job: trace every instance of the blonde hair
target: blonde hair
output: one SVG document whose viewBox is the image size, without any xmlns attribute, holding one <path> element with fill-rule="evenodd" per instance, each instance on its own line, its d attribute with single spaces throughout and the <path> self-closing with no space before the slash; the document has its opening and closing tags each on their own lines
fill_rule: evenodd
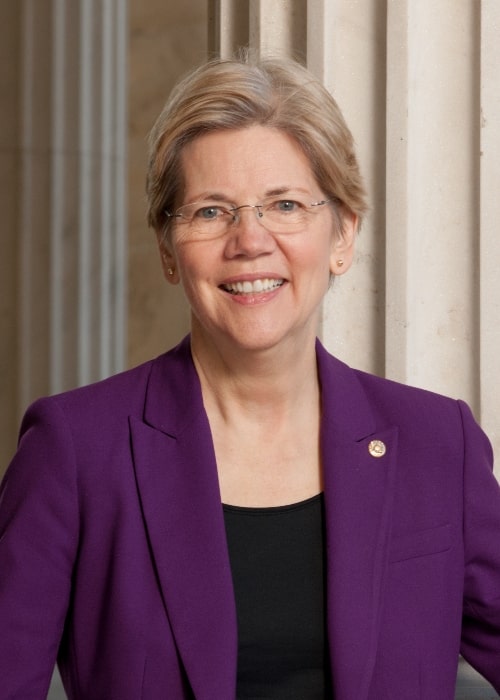
<svg viewBox="0 0 500 700">
<path fill-rule="evenodd" d="M 300 64 L 290 59 L 270 59 L 255 60 L 247 54 L 237 59 L 216 59 L 208 62 L 189 74 L 177 84 L 153 127 L 149 139 L 149 163 L 147 176 L 148 224 L 159 233 L 168 236 L 171 219 L 165 215 L 181 205 L 183 181 L 179 158 L 183 147 L 200 135 L 215 131 L 241 129 L 254 125 L 268 126 L 285 132 L 300 145 L 308 158 L 317 181 L 324 194 L 357 215 L 360 223 L 367 209 L 366 196 L 354 148 L 353 137 L 336 102 L 319 80 Z"/>
</svg>

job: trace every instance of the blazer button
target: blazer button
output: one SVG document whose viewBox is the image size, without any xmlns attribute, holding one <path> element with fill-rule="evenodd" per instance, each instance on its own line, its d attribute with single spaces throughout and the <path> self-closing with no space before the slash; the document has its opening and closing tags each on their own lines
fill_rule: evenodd
<svg viewBox="0 0 500 700">
<path fill-rule="evenodd" d="M 368 450 L 371 456 L 378 458 L 384 456 L 386 452 L 386 446 L 384 442 L 380 440 L 371 440 L 368 446 Z"/>
</svg>

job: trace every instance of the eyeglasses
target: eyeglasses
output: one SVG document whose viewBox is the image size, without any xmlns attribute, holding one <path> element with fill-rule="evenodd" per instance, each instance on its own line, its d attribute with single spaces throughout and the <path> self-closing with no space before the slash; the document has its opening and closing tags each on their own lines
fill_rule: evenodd
<svg viewBox="0 0 500 700">
<path fill-rule="evenodd" d="M 270 197 L 255 205 L 226 206 L 216 202 L 205 201 L 192 203 L 181 206 L 173 213 L 165 212 L 167 217 L 177 219 L 177 223 L 186 227 L 186 234 L 190 237 L 197 237 L 204 238 L 215 237 L 225 234 L 231 226 L 240 223 L 241 209 L 254 209 L 257 220 L 267 230 L 274 233 L 292 233 L 297 232 L 306 225 L 317 209 L 331 201 L 326 199 L 309 204 L 296 198 L 290 199 L 285 199 L 281 197 Z"/>
</svg>

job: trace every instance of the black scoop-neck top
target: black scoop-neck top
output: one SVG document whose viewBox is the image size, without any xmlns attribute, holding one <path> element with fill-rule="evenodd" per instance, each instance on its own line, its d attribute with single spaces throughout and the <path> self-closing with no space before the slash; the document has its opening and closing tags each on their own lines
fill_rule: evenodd
<svg viewBox="0 0 500 700">
<path fill-rule="evenodd" d="M 238 624 L 237 700 L 322 700 L 332 697 L 326 631 L 325 592 L 324 507 L 323 495 L 319 494 L 304 501 L 290 505 L 266 508 L 253 508 L 223 505 L 235 596 Z"/>
</svg>

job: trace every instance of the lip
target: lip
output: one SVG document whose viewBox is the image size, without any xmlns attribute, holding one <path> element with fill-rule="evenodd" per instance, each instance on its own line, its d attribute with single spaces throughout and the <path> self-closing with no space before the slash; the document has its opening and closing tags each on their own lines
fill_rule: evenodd
<svg viewBox="0 0 500 700">
<path fill-rule="evenodd" d="M 245 306 L 251 306 L 265 303 L 275 298 L 286 284 L 287 280 L 279 275 L 264 273 L 256 273 L 254 274 L 240 275 L 227 279 L 219 285 L 219 289 L 230 298 L 232 302 Z M 269 280 L 280 280 L 281 284 L 271 288 L 260 291 L 241 293 L 236 293 L 227 289 L 225 287 L 248 282 L 253 282 L 264 279 Z"/>
<path fill-rule="evenodd" d="M 287 279 L 282 275 L 277 274 L 274 272 L 267 272 L 266 271 L 253 273 L 243 274 L 226 278 L 220 282 L 219 287 L 226 285 L 235 284 L 235 283 L 248 281 L 252 282 L 256 280 L 261 279 L 284 280 L 286 283 Z"/>
</svg>

